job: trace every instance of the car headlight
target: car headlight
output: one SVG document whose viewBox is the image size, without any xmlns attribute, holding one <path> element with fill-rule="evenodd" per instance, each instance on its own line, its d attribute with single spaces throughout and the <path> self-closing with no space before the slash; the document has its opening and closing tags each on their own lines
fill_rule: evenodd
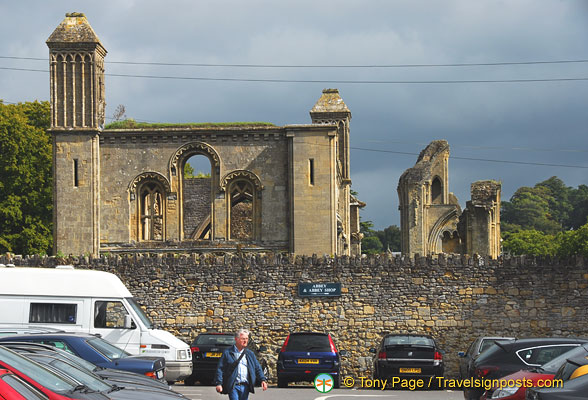
<svg viewBox="0 0 588 400">
<path fill-rule="evenodd" d="M 495 390 L 493 394 L 492 395 L 491 399 L 498 399 L 513 395 L 521 388 L 514 386 L 512 387 L 507 387 L 500 389 Z"/>
<path fill-rule="evenodd" d="M 177 350 L 177 359 L 180 360 L 186 360 L 188 359 L 187 352 L 186 350 Z"/>
</svg>

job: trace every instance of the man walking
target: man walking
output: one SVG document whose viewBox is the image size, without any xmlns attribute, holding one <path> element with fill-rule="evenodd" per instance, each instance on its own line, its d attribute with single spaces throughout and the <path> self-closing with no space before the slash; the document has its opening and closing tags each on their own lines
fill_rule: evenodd
<svg viewBox="0 0 588 400">
<path fill-rule="evenodd" d="M 267 380 L 263 373 L 261 366 L 252 351 L 247 348 L 249 337 L 249 331 L 245 329 L 240 329 L 235 335 L 235 345 L 229 348 L 224 351 L 218 364 L 215 380 L 216 388 L 216 392 L 229 395 L 229 400 L 247 400 L 249 396 L 249 392 L 254 393 L 254 387 L 257 381 L 261 381 L 261 386 L 264 391 L 267 390 Z"/>
</svg>

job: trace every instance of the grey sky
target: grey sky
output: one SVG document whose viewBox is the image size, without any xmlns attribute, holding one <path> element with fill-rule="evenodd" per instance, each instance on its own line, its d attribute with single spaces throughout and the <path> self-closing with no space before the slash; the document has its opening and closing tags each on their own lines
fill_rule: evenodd
<svg viewBox="0 0 588 400">
<path fill-rule="evenodd" d="M 588 0 L 404 0 L 188 1 L 115 0 L 91 1 L 4 1 L 0 2 L 0 57 L 48 57 L 45 41 L 68 12 L 84 12 L 108 52 L 106 62 L 121 61 L 222 64 L 317 65 L 367 65 L 440 64 L 512 62 L 588 59 Z M 450 145 L 450 190 L 455 193 L 463 206 L 469 198 L 470 182 L 485 179 L 502 180 L 504 199 L 508 199 L 519 186 L 530 186 L 555 174 L 571 187 L 588 183 L 588 168 L 568 168 L 463 160 L 456 157 L 571 165 L 588 167 L 587 105 L 588 81 L 516 83 L 392 84 L 234 82 L 106 77 L 107 117 L 112 115 L 118 103 L 126 106 L 127 116 L 141 121 L 182 122 L 265 121 L 279 125 L 310 122 L 309 111 L 325 87 L 337 87 L 353 115 L 351 126 L 352 187 L 367 204 L 361 215 L 363 220 L 372 220 L 379 229 L 399 222 L 396 188 L 400 174 L 415 163 L 418 152 L 434 139 L 447 139 Z M 259 68 L 144 66 L 106 63 L 106 74 L 293 80 L 420 81 L 588 78 L 588 63 L 546 64 L 466 67 L 377 68 Z M 8 102 L 49 100 L 49 74 L 0 69 L 0 98 Z M 47 70 L 49 62 L 0 58 L 0 67 Z"/>
</svg>

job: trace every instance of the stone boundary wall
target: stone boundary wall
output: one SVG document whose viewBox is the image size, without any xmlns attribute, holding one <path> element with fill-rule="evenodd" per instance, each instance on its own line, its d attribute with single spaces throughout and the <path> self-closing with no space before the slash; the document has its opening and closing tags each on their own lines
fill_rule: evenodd
<svg viewBox="0 0 588 400">
<path fill-rule="evenodd" d="M 269 347 L 264 355 L 271 365 L 271 376 L 275 379 L 276 352 L 289 332 L 306 330 L 331 331 L 338 347 L 351 353 L 343 359 L 343 376 L 371 377 L 371 348 L 377 347 L 383 332 L 427 333 L 434 336 L 445 353 L 446 376 L 455 377 L 458 372 L 458 351 L 465 351 L 473 339 L 480 335 L 504 335 L 520 337 L 545 336 L 588 336 L 588 263 L 581 257 L 572 260 L 540 259 L 522 257 L 493 260 L 477 257 L 440 255 L 432 257 L 377 256 L 366 258 L 297 257 L 278 254 L 266 254 L 231 256 L 168 254 L 148 254 L 71 258 L 64 262 L 78 267 L 109 271 L 117 274 L 145 307 L 155 323 L 188 342 L 200 332 L 210 330 L 233 331 L 241 327 L 250 328 L 257 342 Z M 300 298 L 297 293 L 298 282 L 341 282 L 342 297 L 326 298 Z M 46 257 L 17 258 L 3 256 L 0 262 L 34 266 L 51 266 L 64 261 Z"/>
</svg>

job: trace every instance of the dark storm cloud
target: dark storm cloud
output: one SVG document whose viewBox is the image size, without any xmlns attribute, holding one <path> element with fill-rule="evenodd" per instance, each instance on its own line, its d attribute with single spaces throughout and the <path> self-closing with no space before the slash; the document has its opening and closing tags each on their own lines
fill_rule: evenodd
<svg viewBox="0 0 588 400">
<path fill-rule="evenodd" d="M 585 1 L 530 0 L 312 1 L 106 1 L 100 2 L 78 1 L 53 1 L 5 2 L 0 8 L 3 19 L 2 51 L 4 56 L 47 57 L 46 39 L 68 11 L 84 12 L 108 51 L 107 61 L 245 64 L 330 65 L 435 64 L 588 59 L 586 49 L 588 8 Z M 337 87 L 352 113 L 352 186 L 367 204 L 361 218 L 373 221 L 379 229 L 399 222 L 396 188 L 400 174 L 415 163 L 418 153 L 433 139 L 448 139 L 454 157 L 587 166 L 586 104 L 588 82 L 487 83 L 467 84 L 356 84 L 222 82 L 107 77 L 108 116 L 118 104 L 125 104 L 129 118 L 151 121 L 266 121 L 282 124 L 311 122 L 308 113 L 324 87 Z M 587 63 L 472 67 L 327 69 L 311 68 L 229 68 L 120 65 L 109 63 L 106 73 L 140 75 L 307 80 L 366 80 L 393 81 L 492 80 L 588 77 Z M 503 198 L 508 199 L 519 186 L 530 186 L 555 174 L 569 185 L 588 184 L 586 169 L 539 166 L 451 159 L 450 164 L 450 188 L 464 205 L 469 198 L 470 182 L 482 179 L 500 179 L 503 184 Z M 10 102 L 49 98 L 48 74 L 1 70 L 0 75 L 0 97 Z M 47 62 L 0 59 L 0 66 L 47 69 Z M 393 152 L 370 152 L 358 148 L 385 150 Z"/>
</svg>

